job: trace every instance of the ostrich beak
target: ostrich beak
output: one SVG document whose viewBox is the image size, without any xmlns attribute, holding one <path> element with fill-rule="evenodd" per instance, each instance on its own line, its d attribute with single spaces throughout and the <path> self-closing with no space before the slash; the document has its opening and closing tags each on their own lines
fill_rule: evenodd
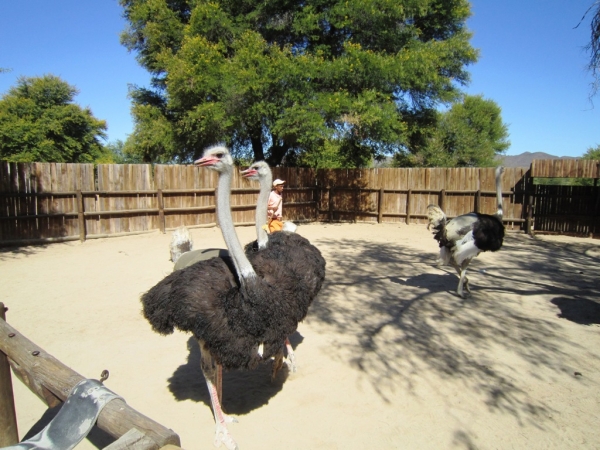
<svg viewBox="0 0 600 450">
<path fill-rule="evenodd" d="M 258 175 L 258 171 L 255 169 L 250 168 L 239 172 L 241 173 L 243 177 L 247 178 L 249 177 Z"/>
<path fill-rule="evenodd" d="M 219 161 L 219 159 L 215 157 L 211 156 L 207 156 L 194 161 L 194 165 L 197 166 L 209 166 L 217 164 Z"/>
</svg>

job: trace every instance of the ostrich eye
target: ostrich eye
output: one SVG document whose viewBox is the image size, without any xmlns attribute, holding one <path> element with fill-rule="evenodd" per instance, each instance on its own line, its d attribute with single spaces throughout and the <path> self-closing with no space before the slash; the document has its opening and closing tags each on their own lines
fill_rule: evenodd
<svg viewBox="0 0 600 450">
<path fill-rule="evenodd" d="M 215 156 L 220 159 L 223 158 L 224 154 L 225 153 L 219 152 L 221 153 L 216 153 Z"/>
</svg>

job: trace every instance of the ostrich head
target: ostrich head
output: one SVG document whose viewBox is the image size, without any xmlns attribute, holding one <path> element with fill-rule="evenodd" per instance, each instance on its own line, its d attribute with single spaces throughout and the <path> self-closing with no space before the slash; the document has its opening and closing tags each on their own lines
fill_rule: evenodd
<svg viewBox="0 0 600 450">
<path fill-rule="evenodd" d="M 228 149 L 223 146 L 214 146 L 206 149 L 202 158 L 201 158 L 193 162 L 195 166 L 204 166 L 209 168 L 218 172 L 230 172 L 234 164 L 233 158 L 232 158 Z"/>
<path fill-rule="evenodd" d="M 259 181 L 264 180 L 268 178 L 272 178 L 271 170 L 267 163 L 263 161 L 259 161 L 254 163 L 247 169 L 241 172 L 244 178 L 254 181 Z M 270 186 L 271 182 L 269 181 L 268 185 Z"/>
</svg>

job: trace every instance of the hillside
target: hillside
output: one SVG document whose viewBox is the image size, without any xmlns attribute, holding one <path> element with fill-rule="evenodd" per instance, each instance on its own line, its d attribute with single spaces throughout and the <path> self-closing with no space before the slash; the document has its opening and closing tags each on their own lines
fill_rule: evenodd
<svg viewBox="0 0 600 450">
<path fill-rule="evenodd" d="M 559 157 L 542 152 L 525 152 L 518 155 L 509 155 L 499 158 L 500 164 L 506 167 L 529 167 L 534 159 L 577 159 L 577 158 L 565 156 L 563 157 Z"/>
</svg>

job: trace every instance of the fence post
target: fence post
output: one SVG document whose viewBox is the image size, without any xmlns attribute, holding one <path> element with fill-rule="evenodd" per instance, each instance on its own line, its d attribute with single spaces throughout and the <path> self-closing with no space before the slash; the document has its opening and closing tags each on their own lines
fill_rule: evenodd
<svg viewBox="0 0 600 450">
<path fill-rule="evenodd" d="M 0 447 L 6 447 L 18 444 L 18 431 L 16 418 L 16 414 L 10 367 L 7 355 L 0 351 Z M 5 313 L 7 309 L 1 301 L 0 303 L 0 320 L 6 320 Z"/>
<path fill-rule="evenodd" d="M 158 193 L 157 197 L 159 213 L 159 228 L 160 230 L 164 235 L 165 231 L 165 225 L 164 206 L 164 202 L 162 189 L 158 189 Z"/>
<path fill-rule="evenodd" d="M 476 193 L 474 209 L 475 213 L 479 213 L 481 201 L 481 191 L 479 188 Z"/>
<path fill-rule="evenodd" d="M 529 235 L 533 236 L 534 234 L 532 223 L 533 219 L 533 200 L 534 196 L 530 190 L 528 190 L 527 193 L 527 202 L 526 200 L 527 205 L 526 228 L 526 233 Z"/>
<path fill-rule="evenodd" d="M 313 188 L 312 189 L 312 193 L 313 201 L 315 206 L 314 215 L 314 221 L 318 221 L 319 219 L 319 214 L 321 195 L 320 196 L 321 191 L 319 187 L 317 186 Z"/>
<path fill-rule="evenodd" d="M 407 194 L 406 211 L 406 224 L 410 224 L 410 215 L 411 201 L 412 191 L 413 190 L 409 189 Z"/>
<path fill-rule="evenodd" d="M 81 190 L 77 190 L 76 193 L 77 200 L 77 204 L 78 222 L 79 226 L 80 242 L 84 242 L 86 239 L 85 220 L 84 213 L 84 207 L 83 198 Z"/>
<path fill-rule="evenodd" d="M 355 208 L 354 217 L 354 222 L 357 222 L 358 220 L 360 209 L 361 192 L 361 188 L 358 186 L 356 189 L 355 205 L 354 210 Z"/>
<path fill-rule="evenodd" d="M 382 223 L 383 215 L 383 201 L 384 193 L 384 189 L 383 187 L 379 189 L 378 204 L 378 223 Z"/>
<path fill-rule="evenodd" d="M 445 189 L 441 189 L 439 197 L 439 206 L 442 211 L 445 211 L 445 195 L 446 197 Z"/>
<path fill-rule="evenodd" d="M 332 222 L 333 220 L 333 187 L 328 187 L 329 199 L 328 197 L 329 207 L 328 215 L 329 217 L 329 221 Z"/>
</svg>

